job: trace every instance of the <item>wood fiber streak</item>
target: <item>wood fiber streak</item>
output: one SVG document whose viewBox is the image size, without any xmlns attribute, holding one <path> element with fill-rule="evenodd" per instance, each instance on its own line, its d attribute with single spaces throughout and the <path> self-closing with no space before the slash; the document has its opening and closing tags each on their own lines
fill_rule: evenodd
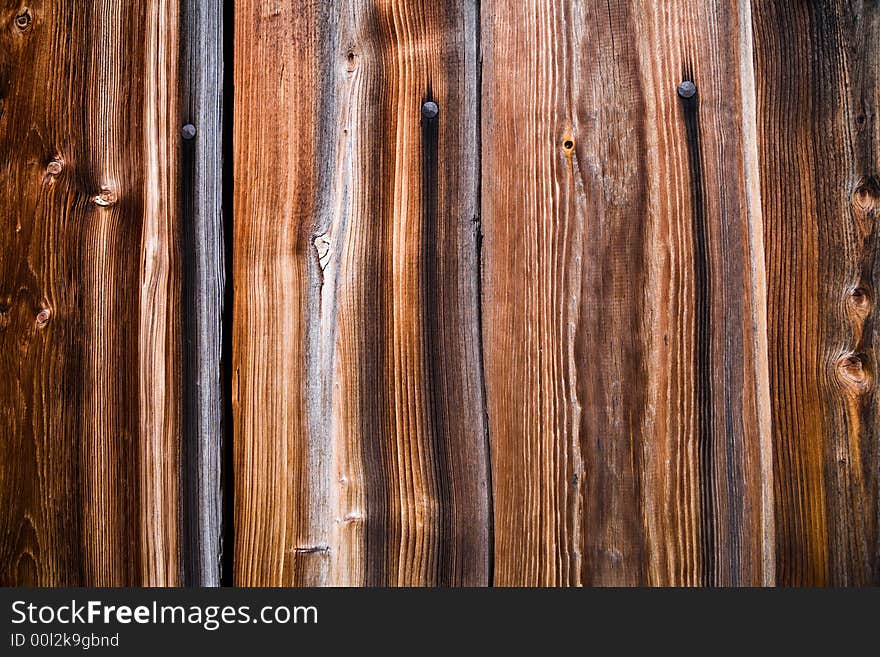
<svg viewBox="0 0 880 657">
<path fill-rule="evenodd" d="M 181 580 L 179 491 L 180 389 L 180 246 L 177 205 L 177 128 L 176 124 L 177 4 L 161 0 L 133 4 L 111 1 L 55 2 L 34 0 L 25 13 L 18 2 L 0 2 L 0 272 L 0 508 L 0 583 L 7 585 L 175 585 Z"/>
<path fill-rule="evenodd" d="M 878 292 L 877 223 L 880 218 L 880 133 L 878 67 L 880 60 L 880 7 L 876 2 L 842 1 L 754 2 L 755 71 L 768 293 L 768 322 L 772 402 L 778 584 L 789 585 L 863 585 L 880 583 L 880 558 L 878 554 L 878 426 L 876 301 Z"/>
<path fill-rule="evenodd" d="M 664 3 L 633 1 L 493 1 L 483 2 L 483 329 L 495 523 L 494 583 L 500 585 L 746 585 L 772 582 L 769 491 L 761 482 L 769 458 L 764 343 L 760 306 L 763 296 L 763 255 L 754 238 L 761 230 L 747 126 L 753 118 L 751 88 L 740 79 L 744 58 L 751 56 L 748 9 L 734 1 Z M 675 88 L 684 78 L 696 82 L 697 96 L 685 102 Z"/>
<path fill-rule="evenodd" d="M 255 2 L 238 2 L 235 44 L 235 244 L 234 249 L 235 581 L 242 584 L 434 585 L 484 585 L 489 583 L 488 475 L 478 327 L 477 81 L 476 6 L 474 2 Z M 438 118 L 422 119 L 421 104 L 429 99 L 440 105 Z"/>
</svg>

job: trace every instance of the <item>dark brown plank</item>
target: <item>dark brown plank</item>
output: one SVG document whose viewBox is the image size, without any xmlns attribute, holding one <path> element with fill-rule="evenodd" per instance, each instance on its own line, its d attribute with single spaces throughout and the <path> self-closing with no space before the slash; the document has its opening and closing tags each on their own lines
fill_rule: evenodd
<svg viewBox="0 0 880 657">
<path fill-rule="evenodd" d="M 90 2 L 35 2 L 24 12 L 18 2 L 0 2 L 0 265 L 0 516 L 0 583 L 7 585 L 127 585 L 179 583 L 181 571 L 178 503 L 180 414 L 179 249 L 176 184 L 177 171 L 176 58 L 178 6 L 167 0 L 128 4 L 106 0 Z"/>
<path fill-rule="evenodd" d="M 768 316 L 772 399 L 778 583 L 785 585 L 860 585 L 880 583 L 880 559 L 878 549 L 878 432 L 876 379 L 877 220 L 880 215 L 880 171 L 878 167 L 880 31 L 880 9 L 875 2 L 832 1 L 790 2 L 753 2 L 758 126 L 768 282 Z"/>
<path fill-rule="evenodd" d="M 483 122 L 484 339 L 495 517 L 495 583 L 499 585 L 715 585 L 772 583 L 771 495 L 761 476 L 769 476 L 769 457 L 760 210 L 754 186 L 754 155 L 747 140 L 753 98 L 740 76 L 751 68 L 748 10 L 734 0 L 703 3 L 494 1 L 482 3 L 484 59 Z M 684 100 L 675 91 L 683 78 L 696 82 L 697 96 Z"/>
</svg>

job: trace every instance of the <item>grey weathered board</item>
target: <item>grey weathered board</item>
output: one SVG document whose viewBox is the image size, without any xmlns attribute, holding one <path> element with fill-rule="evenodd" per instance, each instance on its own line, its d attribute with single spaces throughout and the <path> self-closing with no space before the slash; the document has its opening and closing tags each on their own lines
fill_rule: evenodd
<svg viewBox="0 0 880 657">
<path fill-rule="evenodd" d="M 191 585 L 215 586 L 220 584 L 221 535 L 222 420 L 221 361 L 223 338 L 222 318 L 225 271 L 223 218 L 223 113 L 223 0 L 186 0 L 182 5 L 181 54 L 181 126 L 193 126 L 196 136 L 183 139 L 181 163 L 185 261 L 184 308 L 186 403 L 183 447 L 185 474 L 184 526 L 192 549 L 188 553 L 187 581 Z"/>
</svg>

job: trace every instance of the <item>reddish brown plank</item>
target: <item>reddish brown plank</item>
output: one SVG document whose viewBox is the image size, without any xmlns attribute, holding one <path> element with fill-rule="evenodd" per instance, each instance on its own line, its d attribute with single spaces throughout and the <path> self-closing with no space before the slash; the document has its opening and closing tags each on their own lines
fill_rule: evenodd
<svg viewBox="0 0 880 657">
<path fill-rule="evenodd" d="M 495 517 L 495 583 L 501 585 L 712 585 L 772 583 L 772 508 L 767 478 L 769 463 L 760 212 L 754 185 L 754 158 L 747 140 L 753 98 L 740 76 L 751 68 L 748 8 L 732 0 L 706 3 L 495 1 L 482 3 L 484 59 L 483 118 L 484 341 Z M 697 95 L 683 100 L 675 91 L 684 78 L 696 82 Z"/>
</svg>

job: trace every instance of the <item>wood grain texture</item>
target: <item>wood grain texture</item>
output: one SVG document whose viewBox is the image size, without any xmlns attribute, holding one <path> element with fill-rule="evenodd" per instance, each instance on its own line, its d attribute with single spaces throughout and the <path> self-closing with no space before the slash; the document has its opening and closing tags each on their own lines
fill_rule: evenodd
<svg viewBox="0 0 880 657">
<path fill-rule="evenodd" d="M 234 250 L 235 580 L 241 584 L 437 585 L 489 583 L 489 531 L 486 438 L 480 368 L 477 290 L 477 28 L 474 2 L 259 2 L 244 0 L 236 5 L 235 242 Z M 440 105 L 439 117 L 424 121 L 419 110 L 427 99 Z"/>
<path fill-rule="evenodd" d="M 0 1 L 0 585 L 219 585 L 221 558 L 238 585 L 880 585 L 880 450 L 877 443 L 877 221 L 880 216 L 879 5 L 872 0 L 449 0 L 235 0 L 70 0 Z M 223 56 L 234 70 L 235 116 L 223 125 Z M 224 130 L 231 126 L 232 175 L 223 181 Z M 223 52 L 223 11 L 235 19 L 230 51 Z M 223 232 L 224 190 L 235 222 Z M 676 93 L 682 80 L 695 82 L 696 95 Z M 195 138 L 181 139 L 184 123 L 195 125 Z"/>
<path fill-rule="evenodd" d="M 755 68 L 759 145 L 768 283 L 768 316 L 772 399 L 778 582 L 785 585 L 863 585 L 880 583 L 880 552 L 878 548 L 878 427 L 876 303 L 878 289 L 877 222 L 880 217 L 879 117 L 880 9 L 875 2 L 815 1 L 798 3 L 754 2 Z"/>
<path fill-rule="evenodd" d="M 544 1 L 517 2 L 483 1 L 483 328 L 495 522 L 495 584 L 500 585 L 742 585 L 773 582 L 771 493 L 761 477 L 769 474 L 765 339 L 761 319 L 763 253 L 754 238 L 761 233 L 754 153 L 746 138 L 754 109 L 741 78 L 751 41 L 748 11 L 736 2 Z M 697 95 L 687 101 L 677 96 L 675 87 L 684 78 L 696 82 Z"/>
<path fill-rule="evenodd" d="M 180 247 L 177 184 L 177 4 L 164 0 L 136 3 L 98 0 L 71 2 L 0 3 L 0 267 L 0 508 L 0 583 L 7 585 L 111 585 L 176 584 L 181 580 L 179 491 L 180 389 Z"/>
<path fill-rule="evenodd" d="M 183 142 L 181 166 L 182 221 L 184 228 L 184 327 L 186 342 L 185 399 L 184 491 L 185 539 L 188 545 L 186 571 L 188 584 L 200 586 L 218 586 L 220 582 L 221 531 L 222 521 L 221 474 L 222 401 L 221 360 L 223 339 L 222 320 L 225 268 L 222 207 L 223 193 L 223 117 L 222 113 L 224 57 L 223 52 L 223 9 L 221 0 L 182 0 L 180 65 L 181 91 L 181 125 L 192 124 L 196 130 L 195 138 Z"/>
</svg>

